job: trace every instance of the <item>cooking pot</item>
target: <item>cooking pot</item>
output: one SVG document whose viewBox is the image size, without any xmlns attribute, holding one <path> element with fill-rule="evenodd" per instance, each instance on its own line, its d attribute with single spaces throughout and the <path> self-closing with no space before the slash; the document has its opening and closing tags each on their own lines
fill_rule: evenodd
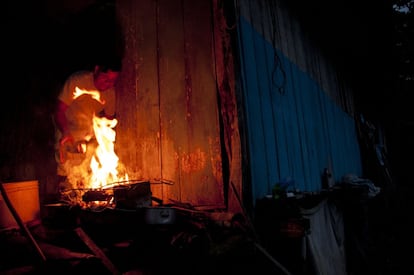
<svg viewBox="0 0 414 275">
<path fill-rule="evenodd" d="M 174 208 L 170 207 L 161 206 L 157 206 L 155 207 L 151 207 L 145 208 L 145 222 L 148 224 L 174 224 L 176 220 L 176 211 Z"/>
</svg>

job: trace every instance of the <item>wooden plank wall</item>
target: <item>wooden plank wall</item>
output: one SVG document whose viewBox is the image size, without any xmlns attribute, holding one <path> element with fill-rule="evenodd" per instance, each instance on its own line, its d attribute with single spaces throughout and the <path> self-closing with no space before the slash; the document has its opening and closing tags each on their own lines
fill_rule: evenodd
<svg viewBox="0 0 414 275">
<path fill-rule="evenodd" d="M 125 40 L 125 51 L 123 63 L 123 73 L 118 101 L 119 119 L 116 148 L 121 161 L 132 178 L 140 178 L 154 180 L 163 180 L 171 184 L 152 185 L 153 195 L 162 199 L 168 204 L 170 199 L 190 203 L 197 206 L 205 206 L 224 207 L 224 201 L 218 100 L 214 68 L 212 16 L 212 1 L 208 0 L 193 1 L 189 0 L 161 0 L 117 1 L 117 12 L 123 29 Z"/>
<path fill-rule="evenodd" d="M 2 101 L 0 124 L 2 133 L 0 137 L 0 176 L 3 181 L 39 180 L 41 198 L 57 193 L 56 165 L 54 155 L 54 126 L 52 116 L 60 86 L 69 74 L 78 69 L 83 69 L 92 63 L 97 51 L 103 53 L 112 48 L 112 43 L 121 52 L 123 68 L 118 88 L 116 139 L 115 149 L 120 161 L 120 168 L 129 175 L 129 179 L 147 179 L 157 182 L 164 181 L 171 184 L 152 184 L 153 195 L 169 203 L 171 199 L 207 207 L 240 206 L 234 190 L 229 187 L 230 181 L 237 191 L 241 192 L 241 155 L 235 95 L 233 60 L 226 22 L 223 13 L 221 0 L 202 0 L 198 1 L 182 0 L 114 0 L 114 5 L 105 5 L 105 10 L 115 8 L 116 17 L 122 33 L 112 34 L 113 15 L 111 10 L 109 20 L 94 17 L 102 8 L 98 2 L 93 9 L 86 9 L 90 3 L 71 2 L 69 6 L 54 5 L 51 1 L 45 8 L 35 4 L 23 7 L 13 5 L 17 20 L 8 22 L 9 33 L 20 39 L 11 39 L 10 51 L 13 58 L 6 64 L 15 71 L 23 62 L 28 65 L 22 74 L 10 76 L 5 83 L 5 90 L 11 91 L 9 101 Z M 77 42 L 93 36 L 86 46 Z M 34 43 L 33 47 L 14 47 L 13 43 L 29 45 Z M 105 25 L 92 35 L 89 31 Z M 102 46 L 102 39 L 109 43 Z"/>
</svg>

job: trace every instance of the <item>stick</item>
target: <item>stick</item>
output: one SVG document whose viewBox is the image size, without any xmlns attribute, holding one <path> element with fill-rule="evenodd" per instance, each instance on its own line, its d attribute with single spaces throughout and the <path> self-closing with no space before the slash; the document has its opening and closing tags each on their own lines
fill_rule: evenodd
<svg viewBox="0 0 414 275">
<path fill-rule="evenodd" d="M 19 215 L 15 209 L 8 196 L 2 182 L 0 182 L 0 190 L 4 200 L 11 213 L 18 224 L 20 228 L 29 240 L 32 245 L 35 249 L 42 262 L 46 262 L 46 258 L 44 254 L 36 241 L 28 229 L 25 223 L 24 223 Z"/>
<path fill-rule="evenodd" d="M 83 230 L 79 227 L 75 228 L 75 230 L 77 234 L 81 239 L 91 250 L 102 262 L 105 266 L 111 273 L 115 275 L 119 275 L 121 274 L 107 257 L 103 252 Z"/>
<path fill-rule="evenodd" d="M 243 214 L 251 228 L 253 232 L 254 236 L 257 241 L 254 241 L 254 245 L 273 263 L 281 270 L 282 270 L 285 275 L 291 275 L 291 273 L 280 263 L 269 254 L 263 247 L 263 246 L 258 243 L 259 239 L 257 234 L 251 221 L 245 209 L 241 199 L 235 186 L 233 182 L 230 182 L 237 199 L 243 211 Z"/>
</svg>

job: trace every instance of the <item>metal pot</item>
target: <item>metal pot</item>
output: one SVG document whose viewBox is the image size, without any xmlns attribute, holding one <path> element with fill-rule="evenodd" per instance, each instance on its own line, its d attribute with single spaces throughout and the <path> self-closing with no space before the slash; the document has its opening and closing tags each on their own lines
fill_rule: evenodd
<svg viewBox="0 0 414 275">
<path fill-rule="evenodd" d="M 145 209 L 145 222 L 148 224 L 174 224 L 176 220 L 176 211 L 174 208 L 168 207 L 161 207 L 156 206 L 158 207 L 150 207 Z"/>
</svg>

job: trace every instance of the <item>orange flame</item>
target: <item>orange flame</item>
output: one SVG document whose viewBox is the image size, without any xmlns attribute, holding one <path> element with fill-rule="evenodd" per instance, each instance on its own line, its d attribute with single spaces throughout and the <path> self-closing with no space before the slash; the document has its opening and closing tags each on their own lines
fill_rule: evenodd
<svg viewBox="0 0 414 275">
<path fill-rule="evenodd" d="M 92 176 L 90 184 L 92 188 L 100 188 L 105 187 L 108 183 L 118 181 L 118 170 L 117 172 L 118 160 L 119 160 L 114 150 L 114 145 L 116 134 L 115 130 L 113 129 L 117 123 L 116 119 L 111 120 L 104 117 L 102 118 L 94 116 L 93 121 L 93 125 L 96 138 L 98 143 L 98 147 L 96 149 L 95 154 L 92 158 L 90 166 L 92 170 Z"/>
<path fill-rule="evenodd" d="M 75 92 L 73 94 L 73 99 L 75 99 L 81 96 L 82 95 L 87 94 L 91 96 L 92 98 L 96 100 L 102 104 L 105 104 L 105 101 L 100 99 L 100 92 L 95 90 L 94 91 L 84 90 L 77 87 L 75 87 Z"/>
<path fill-rule="evenodd" d="M 118 122 L 116 119 L 109 119 L 105 117 L 99 117 L 94 114 L 93 121 L 93 126 L 94 132 L 98 145 L 93 153 L 90 164 L 92 174 L 85 184 L 85 188 L 99 189 L 111 187 L 114 183 L 128 180 L 128 176 L 126 173 L 123 178 L 118 176 L 118 164 L 119 159 L 115 152 L 114 147 L 116 133 L 114 129 Z M 85 94 L 89 95 L 94 99 L 103 104 L 104 100 L 101 100 L 99 91 L 91 91 L 80 89 L 76 87 L 72 97 L 75 99 Z M 85 140 L 89 140 L 91 137 L 85 137 Z"/>
</svg>

